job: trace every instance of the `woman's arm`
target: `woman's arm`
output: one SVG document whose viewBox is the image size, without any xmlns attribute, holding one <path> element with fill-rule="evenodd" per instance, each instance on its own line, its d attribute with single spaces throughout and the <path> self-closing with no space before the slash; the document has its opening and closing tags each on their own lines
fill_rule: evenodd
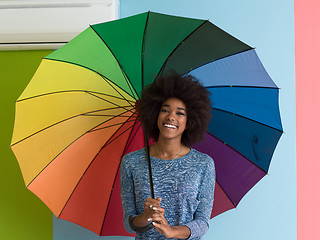
<svg viewBox="0 0 320 240">
<path fill-rule="evenodd" d="M 209 227 L 209 222 L 211 214 L 213 202 L 214 189 L 215 183 L 215 169 L 213 160 L 210 158 L 205 167 L 204 174 L 201 183 L 198 195 L 199 204 L 195 213 L 194 214 L 194 220 L 185 224 L 189 228 L 191 232 L 190 239 L 197 237 L 201 237 L 205 234 Z"/>
<path fill-rule="evenodd" d="M 135 205 L 135 200 L 133 182 L 130 172 L 126 163 L 127 157 L 125 155 L 121 162 L 120 171 L 120 178 L 121 192 L 121 196 L 123 211 L 123 220 L 124 226 L 127 231 L 131 233 L 134 233 L 134 231 L 131 227 L 129 222 L 129 218 L 131 215 L 133 216 L 137 215 Z"/>
<path fill-rule="evenodd" d="M 157 198 L 158 199 L 147 198 L 144 204 L 144 211 L 141 215 L 137 215 L 136 200 L 134 192 L 133 179 L 130 168 L 128 163 L 129 159 L 127 155 L 122 159 L 120 173 L 121 196 L 123 209 L 123 216 L 124 216 L 123 220 L 124 226 L 127 231 L 131 233 L 136 232 L 144 232 L 149 230 L 154 227 L 148 219 L 152 217 L 153 211 L 153 207 L 160 207 L 160 203 L 161 199 Z"/>
</svg>

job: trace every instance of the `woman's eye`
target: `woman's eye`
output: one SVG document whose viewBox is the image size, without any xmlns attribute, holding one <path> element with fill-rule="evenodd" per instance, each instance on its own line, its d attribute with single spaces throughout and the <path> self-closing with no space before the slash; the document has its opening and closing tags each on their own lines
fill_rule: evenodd
<svg viewBox="0 0 320 240">
<path fill-rule="evenodd" d="M 178 112 L 177 115 L 183 116 L 186 115 L 182 112 Z"/>
<path fill-rule="evenodd" d="M 165 113 L 169 111 L 165 109 L 161 109 L 161 112 Z"/>
</svg>

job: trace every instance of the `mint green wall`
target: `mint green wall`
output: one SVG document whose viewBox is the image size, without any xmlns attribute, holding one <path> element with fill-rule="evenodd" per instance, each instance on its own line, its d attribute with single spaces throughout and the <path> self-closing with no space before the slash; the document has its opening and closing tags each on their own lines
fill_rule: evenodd
<svg viewBox="0 0 320 240">
<path fill-rule="evenodd" d="M 52 214 L 46 206 L 34 195 L 30 191 L 26 189 L 19 166 L 15 157 L 9 146 L 10 146 L 14 120 L 15 102 L 31 78 L 38 66 L 42 58 L 53 51 L 0 51 L 0 87 L 1 91 L 0 95 L 1 111 L 0 125 L 1 129 L 0 140 L 0 161 L 1 165 L 0 180 L 0 239 L 13 240 L 48 240 L 52 239 Z"/>
</svg>

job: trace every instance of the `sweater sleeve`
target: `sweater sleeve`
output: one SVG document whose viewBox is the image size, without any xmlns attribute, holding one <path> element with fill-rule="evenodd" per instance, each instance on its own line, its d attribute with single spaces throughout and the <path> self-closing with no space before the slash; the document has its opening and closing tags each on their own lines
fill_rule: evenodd
<svg viewBox="0 0 320 240">
<path fill-rule="evenodd" d="M 215 181 L 215 170 L 214 163 L 212 159 L 209 160 L 206 167 L 204 171 L 204 175 L 201 183 L 198 197 L 199 203 L 198 207 L 195 213 L 192 221 L 184 225 L 190 229 L 191 233 L 189 239 L 197 238 L 201 238 L 207 231 L 209 227 L 209 222 L 211 214 L 213 204 L 214 196 L 213 198 L 214 193 Z"/>
<path fill-rule="evenodd" d="M 123 221 L 125 229 L 130 233 L 134 233 L 133 229 L 130 227 L 129 220 L 129 216 L 131 215 L 135 216 L 137 215 L 135 205 L 135 199 L 133 181 L 129 168 L 128 164 L 128 157 L 124 156 L 121 162 L 120 171 L 120 178 L 121 192 L 121 196 L 123 211 Z"/>
</svg>

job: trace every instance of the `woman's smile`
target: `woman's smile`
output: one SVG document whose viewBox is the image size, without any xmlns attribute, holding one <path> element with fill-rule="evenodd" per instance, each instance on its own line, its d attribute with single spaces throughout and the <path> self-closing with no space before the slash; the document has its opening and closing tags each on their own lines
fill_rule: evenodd
<svg viewBox="0 0 320 240">
<path fill-rule="evenodd" d="M 177 126 L 170 124 L 164 123 L 163 125 L 168 128 L 171 129 L 176 129 L 177 127 Z"/>
</svg>

